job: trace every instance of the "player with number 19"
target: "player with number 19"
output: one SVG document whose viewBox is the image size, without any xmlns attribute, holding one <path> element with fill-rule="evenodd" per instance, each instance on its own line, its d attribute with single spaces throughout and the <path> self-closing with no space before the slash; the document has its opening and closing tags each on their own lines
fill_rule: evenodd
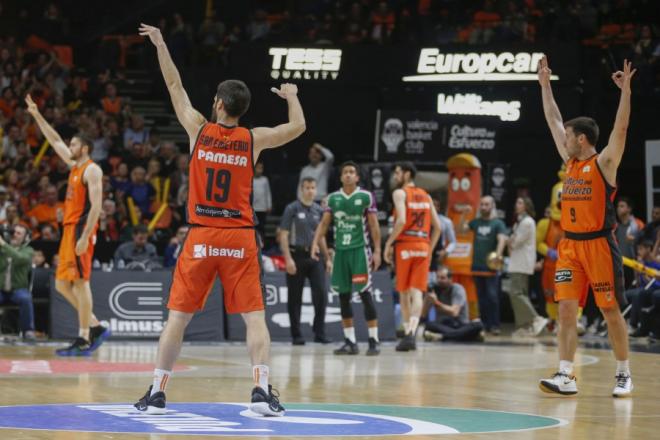
<svg viewBox="0 0 660 440">
<path fill-rule="evenodd" d="M 262 151 L 281 146 L 300 136 L 305 130 L 305 118 L 297 96 L 298 88 L 292 84 L 282 84 L 280 88 L 270 90 L 287 102 L 289 121 L 275 127 L 257 127 L 251 130 L 239 126 L 239 120 L 249 108 L 251 92 L 243 81 L 226 80 L 219 83 L 213 102 L 211 122 L 193 108 L 159 29 L 153 26 L 141 25 L 140 35 L 148 37 L 156 47 L 160 66 L 177 118 L 190 138 L 190 160 L 187 211 L 191 228 L 184 241 L 175 269 L 168 303 L 169 313 L 167 325 L 161 335 L 152 386 L 135 405 L 138 410 L 153 414 L 165 414 L 165 389 L 180 351 L 185 329 L 195 313 L 202 309 L 218 275 L 223 286 L 225 308 L 228 313 L 241 313 L 247 328 L 247 347 L 251 358 L 253 383 L 250 410 L 265 416 L 283 416 L 284 409 L 270 386 L 268 364 L 270 339 L 265 319 L 259 243 L 255 229 L 255 215 L 251 205 L 254 165 Z"/>
</svg>

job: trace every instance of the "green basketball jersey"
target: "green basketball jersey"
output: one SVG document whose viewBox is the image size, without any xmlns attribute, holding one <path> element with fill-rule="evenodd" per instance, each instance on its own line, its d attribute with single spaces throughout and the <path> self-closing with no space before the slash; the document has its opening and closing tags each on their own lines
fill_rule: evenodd
<svg viewBox="0 0 660 440">
<path fill-rule="evenodd" d="M 334 230 L 335 249 L 351 249 L 364 246 L 368 243 L 367 230 L 367 214 L 377 212 L 374 196 L 370 192 L 357 188 L 352 194 L 348 195 L 341 190 L 331 193 L 328 197 L 328 204 L 327 211 L 332 214 Z"/>
</svg>

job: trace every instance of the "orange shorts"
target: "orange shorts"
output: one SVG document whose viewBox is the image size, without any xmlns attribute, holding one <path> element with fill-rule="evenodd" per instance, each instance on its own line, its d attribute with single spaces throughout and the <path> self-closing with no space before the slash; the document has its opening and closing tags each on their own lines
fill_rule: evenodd
<svg viewBox="0 0 660 440">
<path fill-rule="evenodd" d="M 203 309 L 206 299 L 213 286 L 216 276 L 219 276 L 223 289 L 225 307 L 228 313 L 245 313 L 264 309 L 264 296 L 261 277 L 261 259 L 255 229 L 227 229 L 198 226 L 192 226 L 186 238 L 175 268 L 168 304 L 168 309 L 189 313 Z"/>
<path fill-rule="evenodd" d="M 559 256 L 557 262 L 555 274 L 555 298 L 558 301 L 567 299 L 580 300 L 580 306 L 585 306 L 589 287 L 591 287 L 594 294 L 596 305 L 600 308 L 610 308 L 626 303 L 623 295 L 624 287 L 622 258 L 617 244 L 612 236 L 608 236 L 589 240 L 573 240 L 564 238 L 560 242 L 558 248 Z"/>
<path fill-rule="evenodd" d="M 84 223 L 82 224 L 68 224 L 64 225 L 58 254 L 59 260 L 56 271 L 55 277 L 57 280 L 74 281 L 81 279 L 89 281 L 91 275 L 93 254 L 96 241 L 96 230 L 91 234 L 87 250 L 83 255 L 77 256 L 75 252 L 76 244 L 84 228 Z"/>
<path fill-rule="evenodd" d="M 395 245 L 394 251 L 395 255 L 395 266 L 396 288 L 397 292 L 404 292 L 412 288 L 425 292 L 428 287 L 428 276 L 431 259 L 431 254 L 430 245 L 425 242 L 400 242 Z"/>
</svg>

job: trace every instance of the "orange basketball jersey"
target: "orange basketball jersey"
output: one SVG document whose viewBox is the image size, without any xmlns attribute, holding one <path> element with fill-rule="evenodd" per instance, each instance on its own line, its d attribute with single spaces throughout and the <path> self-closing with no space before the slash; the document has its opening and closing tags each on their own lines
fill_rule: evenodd
<svg viewBox="0 0 660 440">
<path fill-rule="evenodd" d="M 72 167 L 69 175 L 66 195 L 64 203 L 64 210 L 63 225 L 74 224 L 85 221 L 88 213 L 91 207 L 87 191 L 87 186 L 83 181 L 84 173 L 88 166 L 92 164 L 93 160 L 89 160 L 82 165 Z"/>
<path fill-rule="evenodd" d="M 411 186 L 407 186 L 403 188 L 405 192 L 406 220 L 404 229 L 395 241 L 400 242 L 424 242 L 428 243 L 430 240 L 431 218 L 432 213 L 431 208 L 431 199 L 427 192 L 419 187 Z"/>
<path fill-rule="evenodd" d="M 568 233 L 589 233 L 613 229 L 616 224 L 616 213 L 614 205 L 614 200 L 616 193 L 616 188 L 607 183 L 597 163 L 598 154 L 581 161 L 572 158 L 567 164 L 567 171 L 561 195 L 561 228 Z"/>
<path fill-rule="evenodd" d="M 251 203 L 254 171 L 253 162 L 253 142 L 251 130 L 236 126 L 225 126 L 221 124 L 208 122 L 202 127 L 195 144 L 191 157 L 189 169 L 188 223 L 221 228 L 254 227 L 254 214 Z"/>
</svg>

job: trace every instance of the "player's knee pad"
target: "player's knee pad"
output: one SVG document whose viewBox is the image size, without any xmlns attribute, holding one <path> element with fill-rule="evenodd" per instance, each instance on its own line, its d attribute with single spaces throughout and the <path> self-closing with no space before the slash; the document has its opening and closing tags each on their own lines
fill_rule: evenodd
<svg viewBox="0 0 660 440">
<path fill-rule="evenodd" d="M 359 293 L 363 304 L 365 318 L 367 321 L 371 321 L 377 319 L 377 314 L 374 300 L 370 290 L 365 290 Z"/>
<path fill-rule="evenodd" d="M 349 319 L 353 318 L 353 314 L 352 307 L 350 303 L 352 295 L 349 293 L 345 294 L 339 294 L 340 304 L 340 310 L 342 319 Z"/>
</svg>

